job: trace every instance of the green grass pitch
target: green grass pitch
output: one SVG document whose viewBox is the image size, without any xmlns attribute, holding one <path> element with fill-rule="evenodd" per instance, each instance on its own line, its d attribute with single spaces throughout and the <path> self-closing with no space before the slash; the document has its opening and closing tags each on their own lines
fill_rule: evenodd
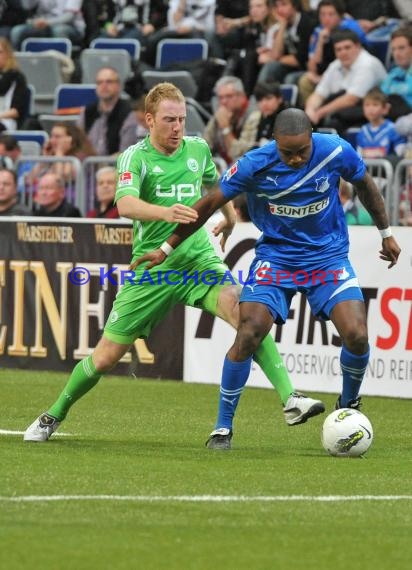
<svg viewBox="0 0 412 570">
<path fill-rule="evenodd" d="M 278 397 L 272 390 L 246 389 L 238 408 L 232 452 L 208 451 L 203 444 L 213 426 L 217 407 L 218 387 L 174 382 L 107 377 L 74 407 L 59 431 L 70 435 L 55 436 L 45 444 L 24 443 L 21 436 L 3 432 L 22 431 L 53 401 L 67 379 L 63 374 L 0 370 L 0 468 L 0 568 L 15 570 L 124 570 L 410 570 L 412 562 L 412 439 L 411 400 L 364 397 L 364 411 L 374 425 L 375 439 L 364 459 L 340 459 L 327 456 L 319 443 L 324 414 L 301 426 L 287 427 L 284 421 Z M 337 396 L 322 395 L 330 412 Z"/>
</svg>

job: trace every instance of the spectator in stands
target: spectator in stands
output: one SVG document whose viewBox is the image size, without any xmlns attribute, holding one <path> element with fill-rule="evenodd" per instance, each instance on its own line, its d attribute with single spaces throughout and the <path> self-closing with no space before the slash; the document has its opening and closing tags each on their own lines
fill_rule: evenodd
<svg viewBox="0 0 412 570">
<path fill-rule="evenodd" d="M 28 207 L 18 203 L 17 177 L 14 171 L 6 168 L 0 168 L 0 216 L 23 215 L 30 215 L 31 213 Z"/>
<path fill-rule="evenodd" d="M 82 5 L 82 12 L 85 23 L 85 27 L 84 46 L 89 46 L 90 42 L 99 36 L 106 24 L 112 22 L 115 12 L 114 4 L 113 0 L 83 0 Z"/>
<path fill-rule="evenodd" d="M 236 49 L 232 50 L 228 58 L 225 75 L 233 75 L 237 76 L 242 80 L 247 96 L 251 95 L 255 86 L 260 66 L 259 64 L 262 50 L 269 50 L 268 37 L 269 31 L 273 23 L 273 9 L 270 4 L 271 0 L 250 0 L 249 5 L 249 22 L 243 27 L 242 34 L 243 36 L 241 49 Z"/>
<path fill-rule="evenodd" d="M 56 122 L 53 126 L 50 133 L 50 137 L 43 147 L 43 156 L 56 157 L 74 157 L 82 161 L 88 156 L 94 156 L 95 152 L 84 131 L 78 126 L 72 123 L 60 122 Z M 34 184 L 40 176 L 47 172 L 52 172 L 62 177 L 65 183 L 71 183 L 76 177 L 76 167 L 71 163 L 67 161 L 66 162 L 42 163 L 38 162 L 26 179 L 29 183 Z"/>
<path fill-rule="evenodd" d="M 337 129 L 339 133 L 354 125 L 358 126 L 365 122 L 361 101 L 368 91 L 379 84 L 386 76 L 386 71 L 381 61 L 362 48 L 359 37 L 351 30 L 340 30 L 335 32 L 332 37 L 336 58 L 327 68 L 315 90 L 309 97 L 305 106 L 305 110 L 310 119 L 315 126 L 331 127 Z"/>
<path fill-rule="evenodd" d="M 375 225 L 369 213 L 354 194 L 352 185 L 341 178 L 339 186 L 339 196 L 345 216 L 348 225 Z"/>
<path fill-rule="evenodd" d="M 24 192 L 26 183 L 25 180 L 26 176 L 30 173 L 34 166 L 33 161 L 26 161 L 22 162 L 18 165 L 16 164 L 19 159 L 23 158 L 21 148 L 18 141 L 14 136 L 3 133 L 0 136 L 0 148 L 1 166 L 16 171 L 18 192 Z"/>
<path fill-rule="evenodd" d="M 206 126 L 204 136 L 210 147 L 212 152 L 225 160 L 227 164 L 231 163 L 234 159 L 253 146 L 254 142 L 253 138 L 246 141 L 242 136 L 245 123 L 251 111 L 242 81 L 238 78 L 233 76 L 224 76 L 217 81 L 215 87 L 215 91 L 218 101 L 218 105 L 216 110 Z"/>
<path fill-rule="evenodd" d="M 23 24 L 26 20 L 28 16 L 27 11 L 23 10 L 21 4 L 21 0 L 2 0 L 0 3 L 0 37 L 4 37 L 9 39 L 10 34 L 10 30 L 15 26 L 19 24 Z"/>
<path fill-rule="evenodd" d="M 367 93 L 363 100 L 363 112 L 369 123 L 362 126 L 357 136 L 356 143 L 357 150 L 362 157 L 367 158 L 385 158 L 391 155 L 395 156 L 402 157 L 405 151 L 406 143 L 406 138 L 399 135 L 395 129 L 394 123 L 385 117 L 389 110 L 389 105 L 386 95 L 378 88 L 374 88 Z"/>
<path fill-rule="evenodd" d="M 351 29 L 358 34 L 362 44 L 367 47 L 367 41 L 365 33 L 357 21 L 352 18 L 345 17 L 345 9 L 344 0 L 321 0 L 318 5 L 318 14 L 319 24 L 314 30 L 310 38 L 308 59 L 307 64 L 307 71 L 300 77 L 298 82 L 299 90 L 299 106 L 304 107 L 309 96 L 314 90 L 320 80 L 322 75 L 329 65 L 335 58 L 334 48 L 331 39 L 333 32 L 339 29 Z"/>
<path fill-rule="evenodd" d="M 167 12 L 167 26 L 155 32 L 148 37 L 146 53 L 147 60 L 150 65 L 154 65 L 157 45 L 162 39 L 169 38 L 204 38 L 206 32 L 212 32 L 214 28 L 214 20 L 215 0 L 169 0 Z"/>
<path fill-rule="evenodd" d="M 395 128 L 398 134 L 403 137 L 407 138 L 407 147 L 405 150 L 405 157 L 412 158 L 412 112 L 399 118 L 395 123 Z"/>
<path fill-rule="evenodd" d="M 33 10 L 32 18 L 25 23 L 13 27 L 10 33 L 11 41 L 15 49 L 20 50 L 23 40 L 30 37 L 58 37 L 68 38 L 74 44 L 80 44 L 84 36 L 85 25 L 81 9 L 82 4 L 82 0 L 56 0 L 52 2 L 48 0 L 21 0 L 23 8 L 27 10 Z"/>
<path fill-rule="evenodd" d="M 397 29 L 392 35 L 390 43 L 391 51 L 395 66 L 390 69 L 387 76 L 380 85 L 382 91 L 387 95 L 391 105 L 390 118 L 394 120 L 412 111 L 412 26 Z"/>
<path fill-rule="evenodd" d="M 35 198 L 34 215 L 38 216 L 59 217 L 81 217 L 80 211 L 66 200 L 65 195 L 65 184 L 63 178 L 53 172 L 48 172 L 41 177 L 39 181 Z"/>
<path fill-rule="evenodd" d="M 177 35 L 185 35 L 183 36 L 193 35 L 194 37 L 203 36 L 205 31 L 212 31 L 214 27 L 214 22 L 215 0 L 170 0 L 167 17 L 168 23 L 168 30 L 175 31 Z"/>
<path fill-rule="evenodd" d="M 86 133 L 97 155 L 116 155 L 136 142 L 136 135 L 137 121 L 129 101 L 121 98 L 122 86 L 119 75 L 115 69 L 110 67 L 105 67 L 98 70 L 96 77 L 96 92 L 98 101 L 87 106 L 82 110 L 78 124 Z"/>
<path fill-rule="evenodd" d="M 103 28 L 100 32 L 99 36 L 109 38 L 119 38 L 136 39 L 140 42 L 142 46 L 146 46 L 148 37 L 166 24 L 166 8 L 162 0 L 113 0 L 111 17 L 105 23 Z M 157 17 L 162 8 L 165 14 L 164 18 Z"/>
<path fill-rule="evenodd" d="M 117 176 L 115 167 L 106 166 L 97 170 L 95 175 L 96 183 L 96 208 L 87 212 L 87 217 L 96 218 L 107 218 L 111 219 L 120 217 L 114 201 L 116 190 Z"/>
<path fill-rule="evenodd" d="M 29 94 L 25 77 L 19 70 L 12 48 L 8 40 L 4 37 L 0 37 L 0 131 L 9 130 L 15 130 L 21 126 L 25 118 L 27 111 Z"/>
<path fill-rule="evenodd" d="M 283 100 L 279 82 L 260 82 L 256 84 L 253 94 L 257 102 L 258 109 L 251 112 L 245 123 L 240 140 L 244 139 L 250 144 L 249 148 L 258 147 L 273 139 L 274 122 L 279 112 L 289 107 Z"/>
<path fill-rule="evenodd" d="M 260 52 L 259 63 L 263 65 L 258 76 L 258 81 L 274 80 L 287 83 L 294 83 L 299 73 L 305 70 L 308 57 L 309 40 L 314 28 L 314 22 L 307 12 L 302 11 L 301 0 L 274 0 L 275 23 L 267 35 L 273 37 L 270 49 Z"/>
<path fill-rule="evenodd" d="M 369 38 L 389 38 L 391 34 L 399 25 L 399 15 L 391 0 L 369 0 L 365 1 L 353 0 L 345 0 L 346 11 L 352 18 L 356 19 Z"/>
<path fill-rule="evenodd" d="M 145 105 L 145 95 L 142 96 L 133 102 L 132 102 L 131 106 L 135 114 L 137 124 L 136 131 L 136 139 L 138 140 L 143 138 L 147 135 L 149 131 L 148 126 L 146 122 Z"/>
<path fill-rule="evenodd" d="M 15 161 L 19 158 L 21 154 L 21 150 L 17 140 L 14 136 L 2 133 L 4 134 L 0 134 L 0 168 L 6 168 L 14 170 L 14 165 Z"/>
<path fill-rule="evenodd" d="M 245 27 L 249 22 L 249 0 L 216 0 L 215 17 L 215 26 L 213 32 L 206 32 L 205 36 L 209 44 L 209 55 L 212 57 L 227 59 L 234 49 L 242 49 L 244 45 L 244 33 Z"/>
<path fill-rule="evenodd" d="M 397 11 L 400 17 L 406 22 L 412 23 L 412 3 L 408 0 L 393 0 L 393 3 L 394 7 Z"/>
<path fill-rule="evenodd" d="M 399 222 L 401 225 L 412 226 L 412 167 L 410 166 L 406 168 L 406 175 L 404 183 L 401 190 L 399 214 Z M 403 158 L 412 159 L 412 113 L 401 117 L 396 121 L 395 126 L 398 133 L 399 134 L 407 139 L 407 144 Z"/>
</svg>

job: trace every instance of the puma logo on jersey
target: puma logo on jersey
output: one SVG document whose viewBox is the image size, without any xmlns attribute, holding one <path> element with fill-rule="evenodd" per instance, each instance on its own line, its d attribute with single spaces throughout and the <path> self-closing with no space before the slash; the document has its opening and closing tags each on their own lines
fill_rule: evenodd
<svg viewBox="0 0 412 570">
<path fill-rule="evenodd" d="M 278 185 L 277 180 L 278 176 L 277 176 L 274 178 L 273 178 L 270 176 L 266 176 L 266 180 L 268 180 L 268 181 L 273 183 L 277 186 Z"/>
</svg>

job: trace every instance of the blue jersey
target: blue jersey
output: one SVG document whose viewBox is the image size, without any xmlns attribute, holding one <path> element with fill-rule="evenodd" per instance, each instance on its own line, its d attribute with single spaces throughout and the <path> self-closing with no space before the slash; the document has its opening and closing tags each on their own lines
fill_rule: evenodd
<svg viewBox="0 0 412 570">
<path fill-rule="evenodd" d="M 270 248 L 270 257 L 281 264 L 305 267 L 347 255 L 349 247 L 347 225 L 338 192 L 340 176 L 350 182 L 362 179 L 366 170 L 365 163 L 349 143 L 336 135 L 314 133 L 312 137 L 312 150 L 310 160 L 301 169 L 293 169 L 282 161 L 277 150 L 276 141 L 271 141 L 262 147 L 248 152 L 225 172 L 221 180 L 221 189 L 226 198 L 233 198 L 238 194 L 246 191 L 250 216 L 254 224 L 263 232 L 257 243 L 256 252 L 261 248 Z"/>
<path fill-rule="evenodd" d="M 363 125 L 357 134 L 356 143 L 358 152 L 365 158 L 376 158 L 385 157 L 390 154 L 402 155 L 406 144 L 406 139 L 397 133 L 393 122 L 387 119 L 379 126 L 373 128 L 370 123 Z"/>
</svg>

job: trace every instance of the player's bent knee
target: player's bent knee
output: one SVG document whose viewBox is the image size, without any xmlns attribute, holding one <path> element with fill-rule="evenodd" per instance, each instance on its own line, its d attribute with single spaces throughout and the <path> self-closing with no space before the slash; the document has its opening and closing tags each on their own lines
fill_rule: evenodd
<svg viewBox="0 0 412 570">
<path fill-rule="evenodd" d="M 237 327 L 239 320 L 239 291 L 237 286 L 228 286 L 221 290 L 219 295 L 218 302 L 217 314 L 227 322 L 233 326 Z"/>
<path fill-rule="evenodd" d="M 92 356 L 94 366 L 98 372 L 105 373 L 109 372 L 119 361 L 129 349 L 129 345 L 118 344 L 103 337 L 98 344 L 95 349 Z"/>
<path fill-rule="evenodd" d="M 237 341 L 239 348 L 242 353 L 250 355 L 254 353 L 267 333 L 267 331 L 261 327 L 259 323 L 255 323 L 252 321 L 248 321 L 247 323 L 243 322 L 239 328 L 237 337 Z"/>
<path fill-rule="evenodd" d="M 361 330 L 354 328 L 347 333 L 344 338 L 344 343 L 350 351 L 356 354 L 364 354 L 368 349 L 368 336 L 366 330 Z"/>
</svg>

